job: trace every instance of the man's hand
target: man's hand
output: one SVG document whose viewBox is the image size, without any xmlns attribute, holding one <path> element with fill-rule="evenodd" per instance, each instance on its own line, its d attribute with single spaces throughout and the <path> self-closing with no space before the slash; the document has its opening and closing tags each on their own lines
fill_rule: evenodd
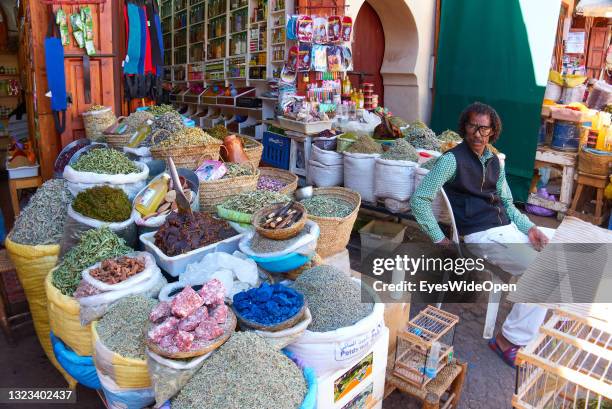
<svg viewBox="0 0 612 409">
<path fill-rule="evenodd" d="M 548 242 L 549 241 L 547 236 L 535 226 L 529 229 L 528 234 L 529 241 L 533 246 L 536 251 L 541 251 Z"/>
</svg>

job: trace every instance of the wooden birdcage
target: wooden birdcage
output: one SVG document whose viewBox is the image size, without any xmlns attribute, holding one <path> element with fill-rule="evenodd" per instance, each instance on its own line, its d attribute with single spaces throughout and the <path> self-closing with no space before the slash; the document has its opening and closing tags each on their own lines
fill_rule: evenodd
<svg viewBox="0 0 612 409">
<path fill-rule="evenodd" d="M 453 354 L 453 344 L 455 327 L 459 320 L 458 316 L 428 305 L 424 310 L 418 313 L 397 336 L 397 344 L 393 374 L 398 377 L 417 386 L 425 386 L 442 369 L 451 361 Z M 441 346 L 438 362 L 438 366 L 434 374 L 428 374 L 425 369 L 427 360 L 430 353 L 431 347 L 434 342 L 439 342 Z"/>
<path fill-rule="evenodd" d="M 512 399 L 513 407 L 523 409 L 612 409 L 612 326 L 609 322 L 583 317 L 571 312 L 556 310 L 551 318 L 541 328 L 538 337 L 518 353 L 516 362 L 517 366 L 517 379 L 516 392 Z"/>
</svg>

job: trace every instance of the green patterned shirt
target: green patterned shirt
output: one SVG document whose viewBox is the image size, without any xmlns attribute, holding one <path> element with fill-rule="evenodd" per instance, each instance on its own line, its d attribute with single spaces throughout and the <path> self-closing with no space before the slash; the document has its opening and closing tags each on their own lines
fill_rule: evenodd
<svg viewBox="0 0 612 409">
<path fill-rule="evenodd" d="M 413 214 L 422 230 L 435 242 L 443 240 L 445 236 L 438 224 L 432 210 L 432 203 L 438 191 L 446 183 L 453 180 L 456 174 L 457 165 L 455 157 L 452 153 L 447 153 L 438 158 L 436 163 L 430 172 L 423 178 L 422 183 L 418 186 L 411 199 L 410 203 Z M 526 234 L 530 228 L 534 226 L 527 216 L 523 214 L 514 206 L 511 192 L 506 180 L 505 169 L 501 165 L 499 178 L 496 185 L 498 193 L 509 218 L 513 222 L 514 222 L 520 231 Z M 493 153 L 486 149 L 483 155 L 479 158 L 483 167 L 484 173 L 486 160 L 492 157 Z"/>
</svg>

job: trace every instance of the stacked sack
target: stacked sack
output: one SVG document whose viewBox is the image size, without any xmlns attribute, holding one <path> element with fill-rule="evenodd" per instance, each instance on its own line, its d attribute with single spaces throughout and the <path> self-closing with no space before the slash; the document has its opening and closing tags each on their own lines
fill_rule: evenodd
<svg viewBox="0 0 612 409">
<path fill-rule="evenodd" d="M 372 203 L 376 202 L 375 185 L 375 169 L 377 160 L 383 152 L 382 145 L 369 136 L 362 135 L 343 152 L 344 156 L 344 186 L 359 193 L 363 201 Z"/>
<path fill-rule="evenodd" d="M 408 206 L 408 202 L 414 191 L 414 177 L 418 159 L 418 154 L 415 148 L 404 139 L 397 139 L 386 152 L 376 159 L 375 166 L 375 194 L 378 199 L 384 199 L 387 207 L 399 210 L 405 210 Z"/>
</svg>

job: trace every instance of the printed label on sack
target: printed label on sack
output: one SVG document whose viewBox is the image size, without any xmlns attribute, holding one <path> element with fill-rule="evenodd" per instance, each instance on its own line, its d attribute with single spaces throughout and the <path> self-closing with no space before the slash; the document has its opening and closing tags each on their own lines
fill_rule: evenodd
<svg viewBox="0 0 612 409">
<path fill-rule="evenodd" d="M 334 404 L 346 396 L 369 378 L 373 370 L 373 351 L 364 358 L 344 373 L 334 381 Z"/>
<path fill-rule="evenodd" d="M 335 343 L 335 361 L 343 361 L 352 359 L 362 354 L 371 347 L 382 331 L 383 326 L 383 322 L 381 321 L 372 329 L 368 332 L 344 341 Z"/>
</svg>

